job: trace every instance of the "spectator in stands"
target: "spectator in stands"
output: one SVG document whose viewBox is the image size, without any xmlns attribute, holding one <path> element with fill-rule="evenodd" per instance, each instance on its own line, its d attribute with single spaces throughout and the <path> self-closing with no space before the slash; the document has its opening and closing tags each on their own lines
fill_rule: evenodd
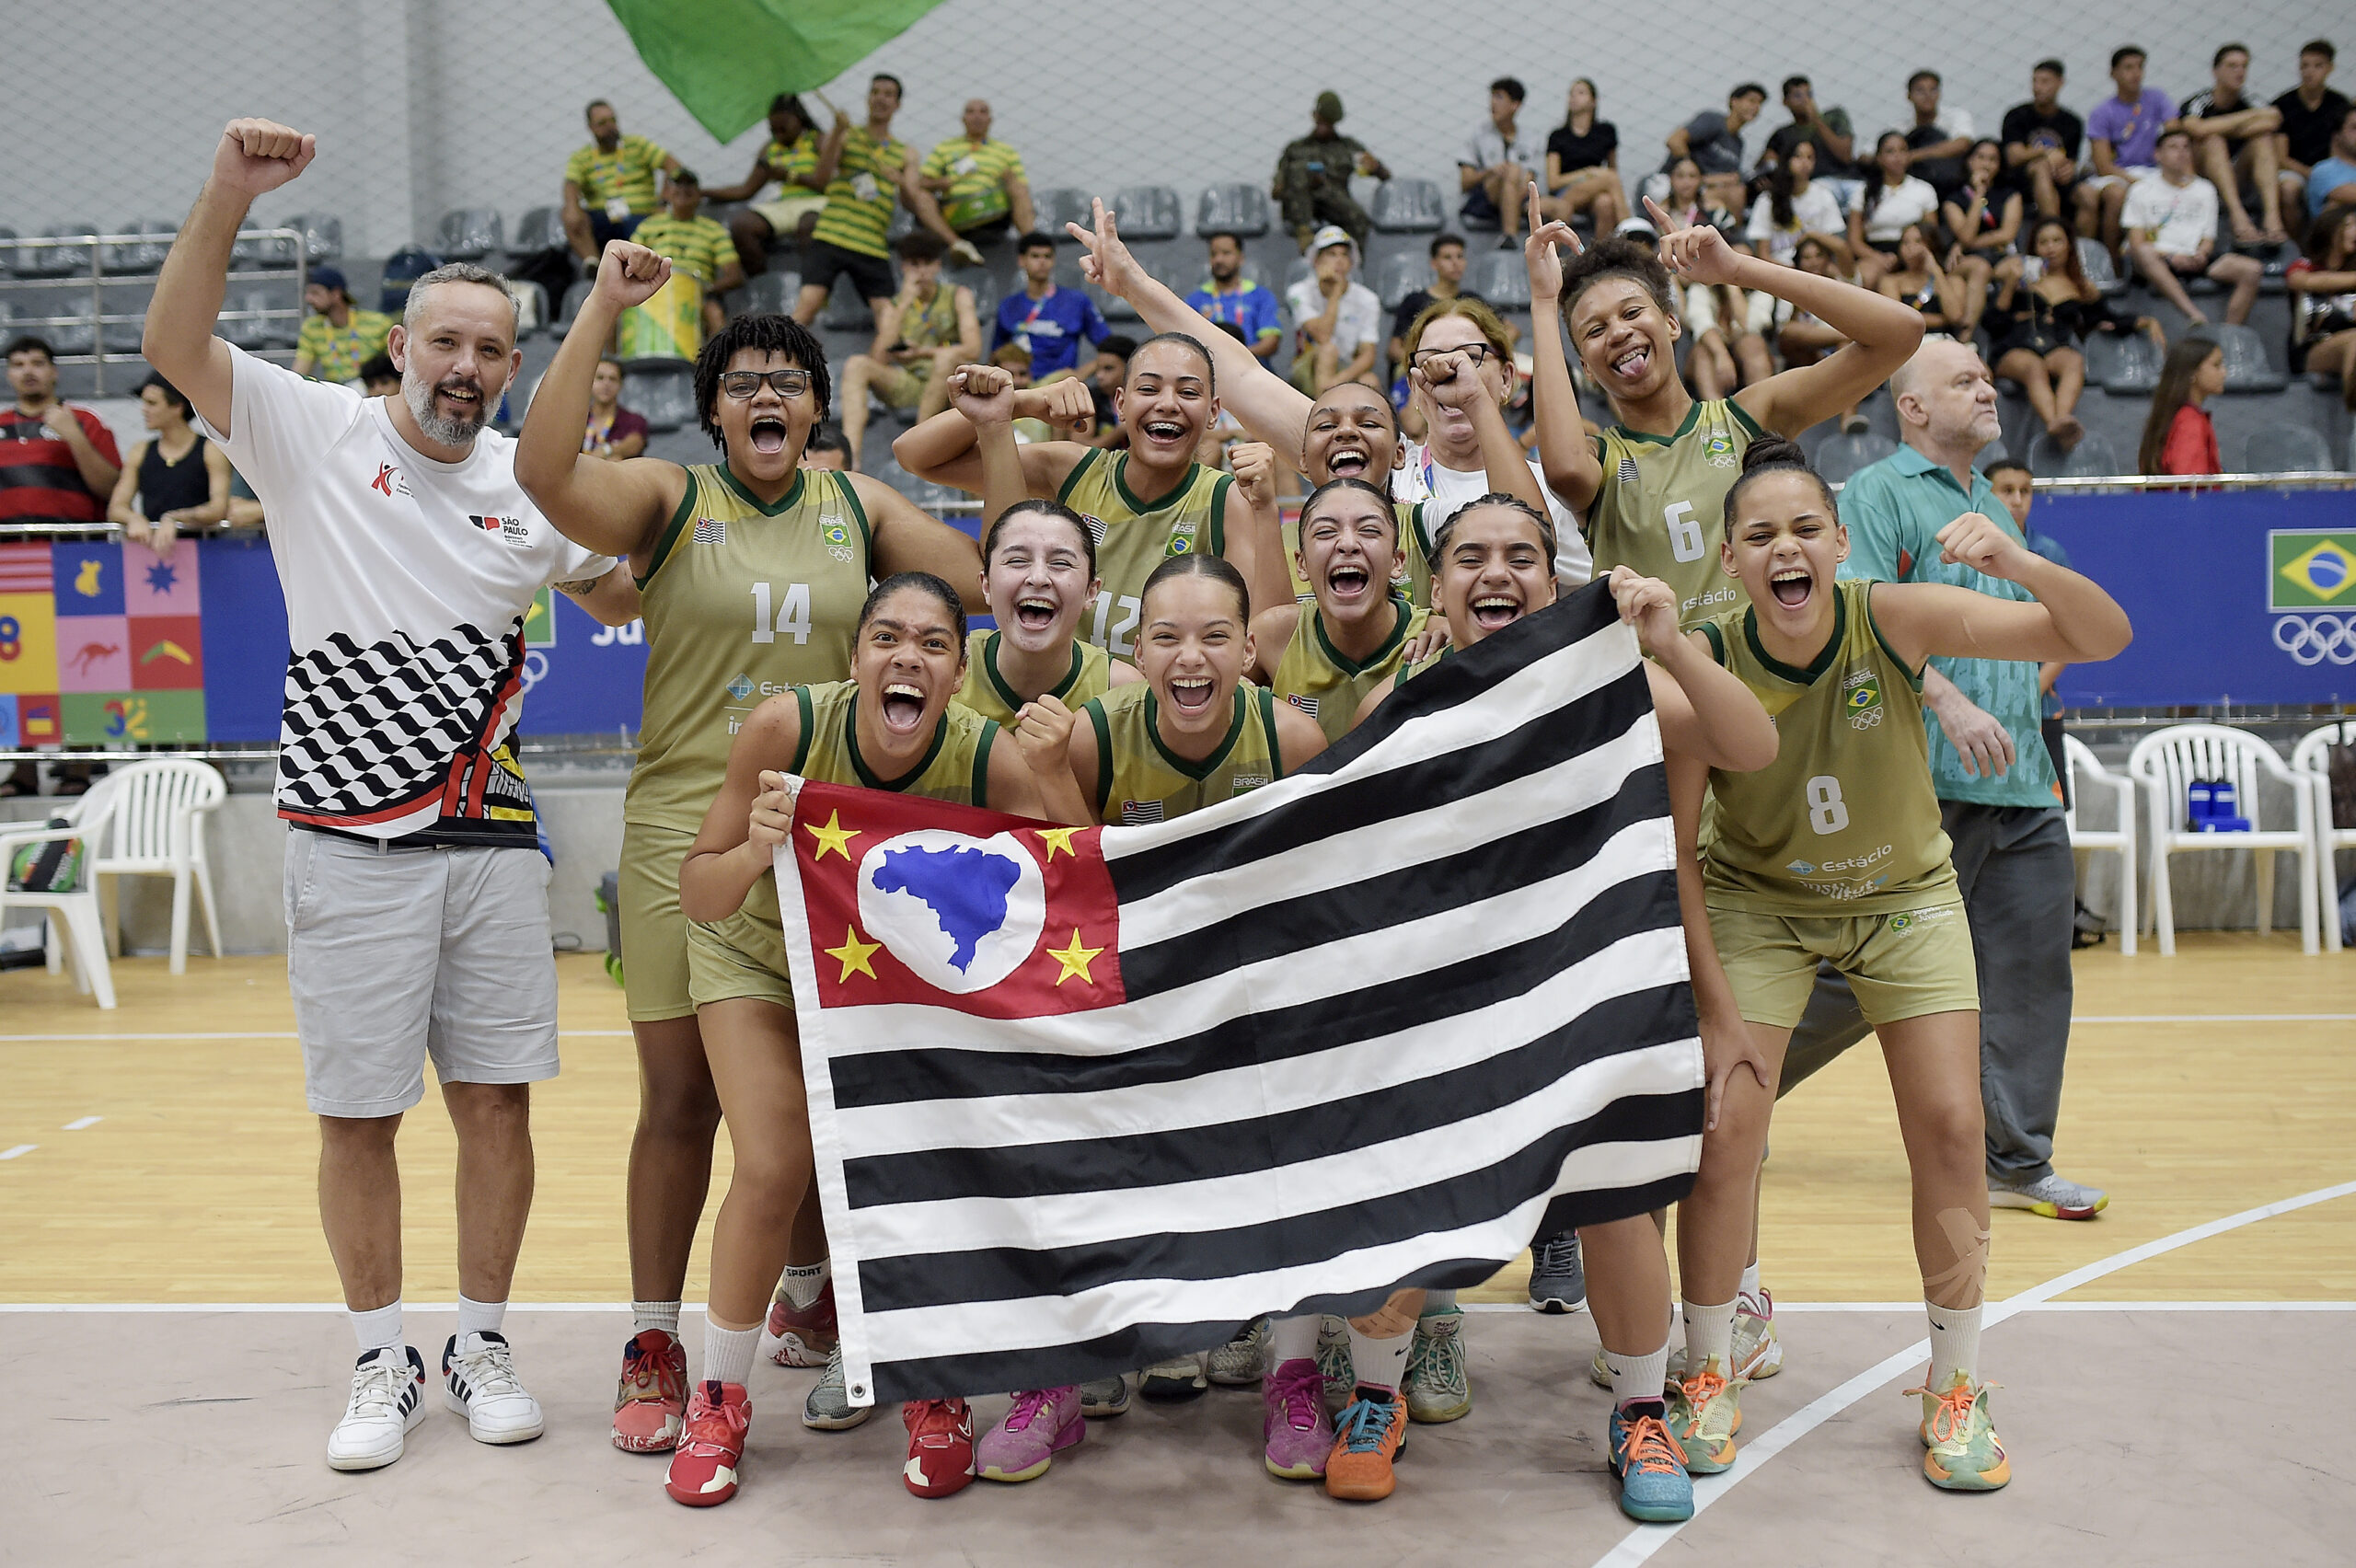
<svg viewBox="0 0 2356 1568">
<path fill-rule="evenodd" d="M 2012 182 L 2025 192 L 2038 215 L 2058 216 L 2075 210 L 2075 193 L 2085 127 L 2082 119 L 2058 102 L 2065 76 L 2062 61 L 2046 58 L 2032 67 L 2030 100 L 2006 110 L 2001 131 L 2005 165 Z"/>
<path fill-rule="evenodd" d="M 2339 376 L 2344 405 L 2356 411 L 2356 205 L 2335 205 L 2327 209 L 2311 228 L 2304 256 L 2291 264 L 2285 279 L 2293 311 L 2292 353 L 2294 366 L 2306 373 Z"/>
<path fill-rule="evenodd" d="M 2207 475 L 2223 472 L 2213 423 L 2202 405 L 2223 389 L 2224 373 L 2223 349 L 2209 338 L 2189 336 L 2176 342 L 2164 364 L 2139 446 L 2138 473 L 2144 475 Z"/>
<path fill-rule="evenodd" d="M 159 375 L 151 374 L 139 387 L 143 418 L 151 436 L 134 447 L 121 469 L 108 509 L 108 520 L 120 525 L 126 540 L 143 545 L 160 557 L 169 555 L 179 529 L 209 528 L 228 516 L 230 467 L 225 455 L 191 425 L 189 400 Z"/>
<path fill-rule="evenodd" d="M 591 406 L 583 438 L 583 453 L 618 462 L 643 454 L 648 444 L 649 425 L 643 417 L 620 404 L 625 375 L 620 362 L 609 356 L 600 360 L 592 374 Z"/>
<path fill-rule="evenodd" d="M 1271 360 L 1282 346 L 1284 336 L 1280 303 L 1274 292 L 1242 275 L 1243 247 L 1241 237 L 1230 231 L 1218 231 L 1207 237 L 1208 281 L 1187 296 L 1186 304 L 1212 322 L 1234 326 L 1246 346 L 1264 362 Z"/>
<path fill-rule="evenodd" d="M 665 210 L 642 220 L 631 238 L 674 262 L 672 289 L 681 275 L 693 279 L 699 292 L 701 333 L 715 334 L 725 325 L 726 316 L 717 296 L 743 282 L 744 274 L 730 229 L 700 213 L 702 192 L 695 172 L 680 167 L 672 173 L 665 192 Z M 663 297 L 660 294 L 639 309 L 654 308 Z"/>
<path fill-rule="evenodd" d="M 849 444 L 840 432 L 831 425 L 823 425 L 814 430 L 804 445 L 799 463 L 800 467 L 842 472 L 851 467 Z"/>
<path fill-rule="evenodd" d="M 1730 185 L 1738 192 L 1740 181 L 1726 180 L 1714 191 L 1692 156 L 1682 156 L 1672 160 L 1665 177 L 1653 177 L 1666 181 L 1666 193 L 1656 199 L 1674 222 L 1688 225 L 1710 225 L 1718 228 L 1731 244 L 1742 244 L 1743 220 L 1712 197 Z M 1656 232 L 1650 238 L 1657 243 L 1659 236 Z"/>
<path fill-rule="evenodd" d="M 752 202 L 733 215 L 728 224 L 744 275 L 756 276 L 767 271 L 768 246 L 780 236 L 798 243 L 806 239 L 825 204 L 825 190 L 834 170 L 825 160 L 825 147 L 831 146 L 837 155 L 849 124 L 837 121 L 837 133 L 823 143 L 798 98 L 781 92 L 771 101 L 767 117 L 769 137 L 745 179 L 736 185 L 708 190 L 707 198 L 715 202 Z M 760 203 L 756 200 L 772 180 L 781 187 L 777 200 Z"/>
<path fill-rule="evenodd" d="M 614 107 L 599 98 L 587 104 L 585 115 L 593 143 L 576 150 L 567 162 L 559 214 L 574 254 L 594 269 L 605 244 L 612 238 L 631 236 L 641 220 L 658 209 L 657 173 L 675 173 L 679 164 L 672 155 L 643 136 L 621 133 Z"/>
<path fill-rule="evenodd" d="M 2023 201 L 2019 191 L 2003 183 L 2003 144 L 1992 138 L 1976 141 L 1965 157 L 1966 180 L 1942 205 L 1941 219 L 1958 251 L 1950 264 L 1964 286 L 1966 297 L 1960 333 L 1968 337 L 1977 327 L 1984 309 L 1988 288 L 1998 266 L 2019 269 L 2020 259 L 2014 248 L 2021 227 Z"/>
<path fill-rule="evenodd" d="M 1296 355 L 1289 374 L 1292 383 L 1313 398 L 1343 381 L 1361 381 L 1380 386 L 1374 376 L 1374 358 L 1381 338 L 1381 308 L 1378 295 L 1352 277 L 1357 256 L 1357 243 L 1339 225 L 1329 225 L 1312 236 L 1312 273 L 1291 285 L 1285 297 L 1296 328 Z"/>
<path fill-rule="evenodd" d="M 1767 193 L 1752 204 L 1745 237 L 1757 256 L 1788 266 L 1801 238 L 1814 235 L 1834 248 L 1840 259 L 1846 261 L 1848 247 L 1840 204 L 1829 189 L 1814 181 L 1817 150 L 1813 141 L 1800 141 L 1769 176 Z"/>
<path fill-rule="evenodd" d="M 1440 233 L 1429 242 L 1428 252 L 1432 279 L 1428 286 L 1413 290 L 1403 298 L 1393 316 L 1388 348 L 1390 357 L 1403 380 L 1405 351 L 1403 340 L 1412 322 L 1433 300 L 1461 297 L 1478 299 L 1482 296 L 1461 286 L 1468 261 L 1462 238 L 1450 233 Z"/>
<path fill-rule="evenodd" d="M 1034 385 L 1059 371 L 1070 371 L 1078 364 L 1080 343 L 1100 344 L 1111 332 L 1092 300 L 1083 291 L 1061 289 L 1053 280 L 1056 259 L 1055 240 L 1035 231 L 1018 241 L 1018 262 L 1025 279 L 1025 290 L 1002 301 L 998 311 L 992 342 L 993 356 L 1011 344 L 1020 346 L 1028 356 L 1028 373 Z"/>
<path fill-rule="evenodd" d="M 868 352 L 852 356 L 844 363 L 837 405 L 853 469 L 859 468 L 872 392 L 893 409 L 916 410 L 920 421 L 948 407 L 948 373 L 980 357 L 981 334 L 973 291 L 963 285 L 944 286 L 941 274 L 944 248 L 936 236 L 914 230 L 896 242 L 903 286 L 876 316 L 876 332 Z"/>
<path fill-rule="evenodd" d="M 1818 109 L 1809 77 L 1795 75 L 1784 79 L 1781 86 L 1783 105 L 1792 119 L 1769 137 L 1761 167 L 1771 169 L 1787 160 L 1793 148 L 1805 141 L 1816 148 L 1816 179 L 1829 186 L 1845 209 L 1862 180 L 1854 158 L 1854 134 L 1845 108 Z"/>
<path fill-rule="evenodd" d="M 297 375 L 346 385 L 361 378 L 361 365 L 384 351 L 394 317 L 355 306 L 343 273 L 333 266 L 322 266 L 309 271 L 303 295 L 309 313 L 301 325 L 293 368 Z"/>
<path fill-rule="evenodd" d="M 815 321 L 839 277 L 848 275 L 872 311 L 879 312 L 895 293 L 886 240 L 895 202 L 904 202 L 919 225 L 943 240 L 948 255 L 967 265 L 981 265 L 980 252 L 947 226 L 930 192 L 922 187 L 916 149 L 892 138 L 891 123 L 902 102 L 903 86 L 895 75 L 879 73 L 872 78 L 867 101 L 868 121 L 843 133 L 824 208 L 805 245 L 801 292 L 791 314 L 805 327 Z"/>
<path fill-rule="evenodd" d="M 2192 96 L 2181 106 L 2179 123 L 2194 139 L 2195 164 L 2219 191 L 2236 244 L 2281 245 L 2289 239 L 2282 225 L 2275 135 L 2281 126 L 2281 113 L 2269 105 L 2252 105 L 2245 95 L 2250 52 L 2238 42 L 2223 45 L 2212 57 L 2212 86 Z M 2260 196 L 2260 220 L 2252 220 L 2239 192 L 2244 178 L 2256 187 Z"/>
<path fill-rule="evenodd" d="M 1098 344 L 1096 356 L 1087 374 L 1093 409 L 1093 429 L 1089 444 L 1100 447 L 1119 448 L 1127 446 L 1128 436 L 1121 422 L 1115 395 L 1125 384 L 1129 361 L 1138 349 L 1135 340 L 1121 334 L 1110 334 Z"/>
<path fill-rule="evenodd" d="M 1848 220 L 1851 252 L 1857 263 L 1859 284 L 1872 288 L 1896 261 L 1902 234 L 1924 218 L 1937 215 L 1940 198 L 1930 184 L 1911 173 L 1910 150 L 1903 132 L 1885 131 L 1877 139 L 1874 159 Z"/>
<path fill-rule="evenodd" d="M 1816 364 L 1849 343 L 1845 336 L 1812 314 L 1796 310 L 1787 301 L 1775 300 L 1771 317 L 1775 330 L 1775 345 L 1788 369 Z M 1794 263 L 1798 270 L 1831 279 L 1842 276 L 1832 251 L 1819 238 L 1804 238 L 1795 253 Z M 1842 434 L 1861 433 L 1869 427 L 1854 404 L 1839 412 L 1839 429 Z"/>
<path fill-rule="evenodd" d="M 2158 141 L 2159 174 L 2137 183 L 2129 191 L 2120 215 L 2131 258 L 2153 289 L 2197 326 L 2209 319 L 2186 293 L 2181 279 L 2203 275 L 2232 289 L 2224 317 L 2230 325 L 2246 322 L 2263 276 L 2263 266 L 2256 258 L 2234 253 L 2214 255 L 2220 198 L 2212 183 L 2194 173 L 2191 133 L 2177 127 L 2163 133 Z"/>
<path fill-rule="evenodd" d="M 1938 73 L 1925 69 L 1915 72 L 1908 80 L 1907 96 L 1913 118 L 1906 133 L 1911 170 L 1944 195 L 1963 184 L 1964 158 L 1975 138 L 1975 126 L 1968 111 L 1941 105 L 1942 80 Z"/>
<path fill-rule="evenodd" d="M 226 526 L 235 532 L 260 529 L 266 525 L 262 505 L 258 497 L 240 474 L 232 468 Z"/>
<path fill-rule="evenodd" d="M 1322 91 L 1314 102 L 1311 133 L 1288 144 L 1280 154 L 1270 193 L 1280 204 L 1283 223 L 1305 255 L 1312 236 L 1321 225 L 1339 225 L 1362 244 L 1371 228 L 1369 218 L 1349 192 L 1349 180 L 1354 172 L 1388 181 L 1391 171 L 1358 142 L 1337 133 L 1345 107 L 1336 92 Z"/>
<path fill-rule="evenodd" d="M 102 421 L 86 409 L 70 408 L 56 396 L 57 377 L 52 349 L 42 339 L 23 335 L 9 343 L 6 354 L 8 381 L 16 399 L 13 407 L 0 410 L 0 526 L 101 522 L 121 471 L 119 447 Z"/>
<path fill-rule="evenodd" d="M 2085 430 L 2073 413 L 2086 377 L 2082 344 L 2096 332 L 2144 331 L 2163 353 L 2167 346 L 2157 321 L 2146 316 L 2124 321 L 2112 314 L 2098 287 L 2086 276 L 2071 227 L 2059 217 L 2040 217 L 2031 228 L 2028 261 L 2020 267 L 2000 269 L 1988 319 L 1995 342 L 1992 358 L 1996 375 L 2018 383 L 2039 419 L 2065 450 L 2073 447 Z"/>
<path fill-rule="evenodd" d="M 2298 58 L 2299 86 L 2272 101 L 2282 121 L 2275 138 L 2280 183 L 2288 188 L 2283 200 L 2304 204 L 2306 183 L 2314 166 L 2331 156 L 2330 144 L 2345 119 L 2350 100 L 2327 86 L 2336 60 L 2336 49 L 2328 40 L 2316 39 L 2304 45 Z"/>
<path fill-rule="evenodd" d="M 1966 290 L 1958 275 L 1943 266 L 1941 259 L 1949 247 L 1936 219 L 1927 219 L 1902 231 L 1896 264 L 1882 275 L 1876 285 L 1880 294 L 1911 306 L 1923 317 L 1926 333 L 1943 332 L 1965 337 L 1959 323 L 1966 307 Z"/>
<path fill-rule="evenodd" d="M 1565 120 L 1546 140 L 1543 215 L 1567 223 L 1580 212 L 1588 212 L 1597 235 L 1609 235 L 1630 214 L 1629 202 L 1617 167 L 1617 127 L 1598 118 L 1598 93 L 1592 80 L 1583 77 L 1573 80 L 1567 93 Z"/>
<path fill-rule="evenodd" d="M 372 398 L 398 395 L 400 389 L 401 375 L 387 352 L 380 352 L 368 359 L 360 366 L 359 376 L 364 396 Z"/>
<path fill-rule="evenodd" d="M 2156 144 L 2162 130 L 2177 117 L 2177 102 L 2164 91 L 2143 86 L 2145 51 L 2131 43 L 2113 52 L 2109 67 L 2116 92 L 2095 107 L 2086 122 L 2092 174 L 2080 181 L 2077 195 L 2079 234 L 2101 238 L 2116 258 L 2120 255 L 2120 214 L 2130 186 L 2156 173 Z"/>
<path fill-rule="evenodd" d="M 2305 186 L 2308 217 L 2319 216 L 2327 206 L 2356 204 L 2356 105 L 2343 112 L 2328 147 L 2329 156 L 2313 166 Z"/>
<path fill-rule="evenodd" d="M 1003 238 L 1011 220 L 1015 234 L 1031 233 L 1037 225 L 1022 156 L 1011 144 L 991 138 L 992 112 L 988 101 L 976 97 L 963 105 L 964 135 L 941 142 L 925 158 L 919 174 L 923 186 L 939 199 L 944 222 L 967 242 Z"/>
<path fill-rule="evenodd" d="M 1469 225 L 1486 227 L 1494 224 L 1501 230 L 1499 248 L 1518 248 L 1522 197 L 1536 172 L 1543 167 L 1542 148 L 1518 129 L 1518 113 L 1526 98 L 1526 89 L 1517 78 L 1503 75 L 1490 83 L 1488 118 L 1471 133 L 1458 157 L 1460 182 L 1463 194 L 1461 214 Z"/>
<path fill-rule="evenodd" d="M 1724 111 L 1705 110 L 1669 133 L 1664 142 L 1669 152 L 1655 181 L 1663 181 L 1679 158 L 1692 157 L 1703 177 L 1703 204 L 1740 214 L 1742 177 L 1747 165 L 1741 129 L 1759 116 L 1767 97 L 1764 86 L 1756 83 L 1742 83 L 1731 90 Z"/>
<path fill-rule="evenodd" d="M 1684 290 L 1680 317 L 1684 329 L 1694 340 L 1687 370 L 1697 398 L 1707 402 L 1773 375 L 1775 368 L 1769 340 L 1777 300 L 1763 292 L 1748 292 L 1729 285 L 1692 283 Z M 1795 248 L 1795 261 L 1801 247 L 1813 254 L 1828 254 L 1824 240 L 1805 236 Z"/>
</svg>

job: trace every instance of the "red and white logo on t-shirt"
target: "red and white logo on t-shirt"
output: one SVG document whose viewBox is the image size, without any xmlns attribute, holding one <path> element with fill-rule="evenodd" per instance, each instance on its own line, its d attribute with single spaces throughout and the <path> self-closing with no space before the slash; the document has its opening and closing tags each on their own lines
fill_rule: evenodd
<svg viewBox="0 0 2356 1568">
<path fill-rule="evenodd" d="M 479 529 L 496 536 L 511 547 L 528 548 L 532 541 L 531 530 L 522 518 L 508 516 L 468 514 L 469 522 Z"/>
</svg>

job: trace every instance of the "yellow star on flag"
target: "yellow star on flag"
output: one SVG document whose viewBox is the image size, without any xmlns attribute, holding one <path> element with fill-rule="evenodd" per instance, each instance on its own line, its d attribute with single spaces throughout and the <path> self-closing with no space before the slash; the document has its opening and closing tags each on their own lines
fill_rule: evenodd
<svg viewBox="0 0 2356 1568">
<path fill-rule="evenodd" d="M 1068 826 L 1064 827 L 1034 830 L 1047 847 L 1046 859 L 1051 862 L 1058 850 L 1068 855 L 1077 856 L 1071 841 L 1078 829 Z"/>
<path fill-rule="evenodd" d="M 837 984 L 846 983 L 854 973 L 863 974 L 870 978 L 878 978 L 871 963 L 872 955 L 880 950 L 881 943 L 861 941 L 854 928 L 847 927 L 845 943 L 838 948 L 825 950 L 826 955 L 838 959 L 841 968 Z"/>
<path fill-rule="evenodd" d="M 813 857 L 814 864 L 830 851 L 840 854 L 847 861 L 850 859 L 847 846 L 851 839 L 860 836 L 860 831 L 842 828 L 839 824 L 839 813 L 830 812 L 829 822 L 824 825 L 804 824 L 806 830 L 818 840 L 819 846 Z"/>
<path fill-rule="evenodd" d="M 1095 983 L 1090 971 L 1091 962 L 1103 951 L 1103 948 L 1086 948 L 1081 945 L 1078 929 L 1074 928 L 1068 947 L 1064 950 L 1047 950 L 1049 956 L 1057 960 L 1062 968 L 1055 983 L 1059 987 L 1066 980 L 1076 976 L 1093 986 Z"/>
</svg>

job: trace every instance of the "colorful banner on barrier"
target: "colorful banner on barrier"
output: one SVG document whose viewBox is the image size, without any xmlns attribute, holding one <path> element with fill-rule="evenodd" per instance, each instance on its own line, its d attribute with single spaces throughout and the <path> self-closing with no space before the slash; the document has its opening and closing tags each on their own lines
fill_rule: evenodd
<svg viewBox="0 0 2356 1568">
<path fill-rule="evenodd" d="M 167 555 L 115 540 L 42 542 L 0 546 L 0 743 L 10 748 L 52 744 L 99 746 L 202 742 L 207 737 L 200 547 L 181 538 Z"/>
</svg>

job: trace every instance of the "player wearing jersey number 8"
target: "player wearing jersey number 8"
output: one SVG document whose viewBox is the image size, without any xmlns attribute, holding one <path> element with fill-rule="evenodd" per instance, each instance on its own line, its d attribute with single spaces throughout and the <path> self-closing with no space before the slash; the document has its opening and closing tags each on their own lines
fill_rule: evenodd
<svg viewBox="0 0 2356 1568">
<path fill-rule="evenodd" d="M 923 569 L 954 582 L 975 583 L 979 561 L 972 541 L 922 513 L 889 488 L 860 476 L 799 468 L 800 455 L 831 400 L 824 351 L 807 331 L 781 315 L 741 316 L 706 343 L 694 372 L 700 423 L 722 451 L 722 463 L 691 467 L 647 456 L 615 462 L 581 455 L 595 365 L 616 315 L 659 291 L 672 264 L 644 247 L 616 240 L 602 256 L 594 292 L 539 386 L 516 446 L 517 478 L 560 532 L 625 557 L 641 587 L 648 648 L 643 724 L 626 802 L 621 885 L 625 978 L 641 1067 L 641 1113 L 629 1156 L 627 1217 L 637 1331 L 627 1352 L 613 1440 L 627 1450 L 664 1451 L 676 1440 L 685 1399 L 676 1323 L 689 1247 L 706 1196 L 719 1105 L 697 1020 L 676 885 L 679 864 L 723 773 L 731 737 L 764 694 L 847 676 L 855 624 L 871 577 Z M 831 1334 L 831 1305 L 813 1299 L 784 1312 L 785 1355 L 822 1364 Z M 814 1193 L 796 1228 L 791 1262 L 814 1269 L 825 1254 Z"/>
<path fill-rule="evenodd" d="M 1688 811 L 1709 796 L 1702 873 L 1715 944 L 1693 952 L 1697 1004 L 1735 1008 L 1763 1069 L 1728 1081 L 1677 1229 L 1687 1339 L 1686 1374 L 1670 1424 L 1698 1470 L 1731 1463 L 1740 1388 L 1728 1378 L 1735 1297 L 1750 1247 L 1754 1184 L 1783 1057 L 1824 960 L 1846 975 L 1883 1045 L 1912 1177 L 1914 1240 L 1931 1325 L 1932 1366 L 1923 1390 L 1924 1474 L 1942 1488 L 1988 1491 L 2009 1480 L 2009 1464 L 1991 1425 L 1976 1354 L 1988 1235 L 1977 986 L 1969 935 L 1927 765 L 1920 682 L 1930 655 L 2093 663 L 2117 655 L 2132 635 L 2123 610 L 2093 582 L 2031 554 L 2016 536 L 1975 512 L 1958 517 L 1936 535 L 1946 559 L 2021 585 L 2034 599 L 2008 602 L 1945 584 L 1834 581 L 1849 544 L 1831 492 L 1789 441 L 1753 441 L 1726 503 L 1721 567 L 1749 602 L 1706 621 L 1694 637 L 1776 714 L 1781 750 L 1770 767 L 1741 774 L 1670 765 L 1672 800 Z"/>
</svg>

